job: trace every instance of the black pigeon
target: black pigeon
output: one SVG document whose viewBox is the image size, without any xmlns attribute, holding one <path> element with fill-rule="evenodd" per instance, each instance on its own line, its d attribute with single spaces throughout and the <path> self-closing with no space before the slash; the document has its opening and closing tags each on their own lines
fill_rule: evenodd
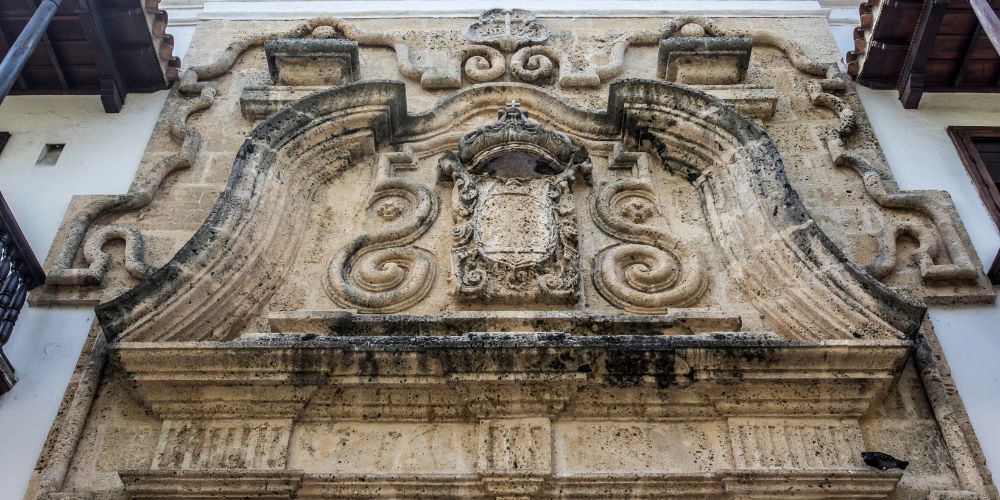
<svg viewBox="0 0 1000 500">
<path fill-rule="evenodd" d="M 899 460 L 885 453 L 879 452 L 869 452 L 865 451 L 861 455 L 865 464 L 869 466 L 883 471 L 891 469 L 905 469 L 909 463 L 908 461 Z"/>
</svg>

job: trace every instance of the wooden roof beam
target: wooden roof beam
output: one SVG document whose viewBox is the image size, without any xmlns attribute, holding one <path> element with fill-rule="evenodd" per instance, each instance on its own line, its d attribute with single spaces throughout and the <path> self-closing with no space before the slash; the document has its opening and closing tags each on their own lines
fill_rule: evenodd
<svg viewBox="0 0 1000 500">
<path fill-rule="evenodd" d="M 56 52 L 47 34 L 47 29 L 46 32 L 42 34 L 39 44 L 41 46 L 45 49 L 50 62 L 54 69 L 61 88 L 67 91 L 70 87 L 65 75 L 64 69 Z M 35 0 L 27 0 L 27 3 L 34 8 L 39 7 Z"/>
<path fill-rule="evenodd" d="M 990 4 L 989 0 L 969 0 L 970 5 L 984 32 L 996 51 L 1000 54 L 1000 20 Z"/>
<path fill-rule="evenodd" d="M 924 71 L 937 34 L 940 28 L 949 0 L 925 0 L 921 13 L 903 69 L 897 84 L 900 99 L 904 108 L 913 109 L 917 107 L 924 91 Z"/>
<path fill-rule="evenodd" d="M 85 33 L 95 52 L 95 60 L 99 74 L 101 90 L 101 98 L 106 112 L 113 113 L 119 112 L 124 105 L 127 89 L 116 61 L 111 42 L 96 4 L 96 0 L 77 0 L 81 10 L 79 17 Z"/>
<path fill-rule="evenodd" d="M 7 96 L 20 74 L 28 59 L 37 47 L 39 41 L 47 29 L 56 11 L 60 7 L 62 0 L 43 0 L 35 13 L 22 30 L 15 41 L 0 62 L 0 103 Z"/>
<path fill-rule="evenodd" d="M 983 33 L 982 26 L 978 25 L 972 34 L 956 74 L 953 80 L 953 86 L 958 87 L 964 80 L 964 74 L 972 58 L 972 55 Z"/>
</svg>

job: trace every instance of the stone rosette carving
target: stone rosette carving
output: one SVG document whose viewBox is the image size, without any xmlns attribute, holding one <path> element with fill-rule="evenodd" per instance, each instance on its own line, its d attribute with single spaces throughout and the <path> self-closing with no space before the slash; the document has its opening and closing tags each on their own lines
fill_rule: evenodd
<svg viewBox="0 0 1000 500">
<path fill-rule="evenodd" d="M 536 16 L 530 11 L 519 9 L 489 9 L 479 16 L 479 21 L 468 27 L 467 38 L 474 43 L 495 46 L 507 52 L 511 52 L 524 45 L 541 43 L 547 40 L 549 36 L 549 29 L 536 21 Z"/>
<path fill-rule="evenodd" d="M 531 122 L 515 101 L 498 111 L 498 122 L 475 130 L 463 136 L 459 144 L 459 153 L 448 152 L 440 158 L 439 169 L 443 179 L 454 181 L 452 271 L 456 297 L 461 300 L 481 300 L 504 303 L 574 304 L 579 298 L 579 260 L 577 219 L 573 207 L 572 186 L 577 171 L 589 172 L 590 162 L 585 150 L 575 149 L 569 137 Z M 534 172 L 524 171 L 533 167 Z"/>
</svg>

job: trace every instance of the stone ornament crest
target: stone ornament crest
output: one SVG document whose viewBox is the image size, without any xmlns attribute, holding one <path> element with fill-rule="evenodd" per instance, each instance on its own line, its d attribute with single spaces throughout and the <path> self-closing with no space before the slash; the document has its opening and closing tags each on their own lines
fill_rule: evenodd
<svg viewBox="0 0 1000 500">
<path fill-rule="evenodd" d="M 452 271 L 456 299 L 511 304 L 575 304 L 579 299 L 579 260 L 577 219 L 573 208 L 572 187 L 577 171 L 589 177 L 590 161 L 584 148 L 576 149 L 567 135 L 551 131 L 527 119 L 527 115 L 515 101 L 498 110 L 498 121 L 466 134 L 460 141 L 458 154 L 449 151 L 439 159 L 439 169 L 442 179 L 454 181 Z"/>
<path fill-rule="evenodd" d="M 536 16 L 530 11 L 519 9 L 497 9 L 489 9 L 479 16 L 479 21 L 469 26 L 466 37 L 473 43 L 495 46 L 506 52 L 511 52 L 524 45 L 541 43 L 547 40 L 549 36 L 549 29 L 540 23 L 536 22 Z"/>
</svg>

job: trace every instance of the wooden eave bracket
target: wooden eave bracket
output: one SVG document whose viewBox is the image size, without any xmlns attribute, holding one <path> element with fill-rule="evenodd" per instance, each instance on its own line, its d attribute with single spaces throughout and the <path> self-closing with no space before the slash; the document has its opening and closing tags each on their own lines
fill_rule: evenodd
<svg viewBox="0 0 1000 500">
<path fill-rule="evenodd" d="M 78 0 L 81 10 L 79 17 L 87 39 L 95 49 L 95 58 L 98 69 L 101 86 L 100 94 L 105 111 L 111 113 L 119 113 L 124 104 L 127 90 L 115 57 L 109 36 L 94 0 Z"/>
</svg>

